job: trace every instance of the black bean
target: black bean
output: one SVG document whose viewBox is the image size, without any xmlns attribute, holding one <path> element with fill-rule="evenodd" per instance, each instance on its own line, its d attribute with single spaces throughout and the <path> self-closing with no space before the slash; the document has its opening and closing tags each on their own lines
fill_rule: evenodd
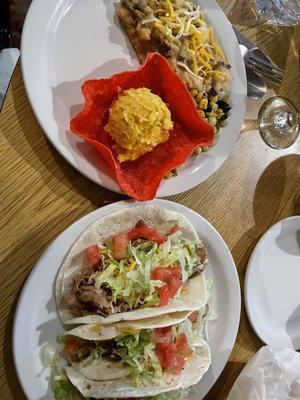
<svg viewBox="0 0 300 400">
<path fill-rule="evenodd" d="M 215 91 L 214 87 L 212 87 L 210 92 L 211 96 L 216 96 L 217 94 L 216 89 Z"/>
<path fill-rule="evenodd" d="M 221 108 L 225 114 L 229 112 L 231 108 L 231 107 L 227 102 L 222 100 L 218 100 L 217 103 L 220 109 Z"/>
<path fill-rule="evenodd" d="M 170 54 L 170 47 L 163 43 L 164 44 L 159 45 L 157 51 L 161 54 L 165 56 L 171 55 Z"/>
<path fill-rule="evenodd" d="M 221 116 L 220 116 L 219 120 L 221 121 L 225 121 L 228 117 L 228 115 L 229 114 L 225 113 Z"/>
<path fill-rule="evenodd" d="M 210 104 L 208 104 L 207 109 L 206 107 L 205 113 L 208 113 L 212 111 L 212 108 Z"/>
</svg>

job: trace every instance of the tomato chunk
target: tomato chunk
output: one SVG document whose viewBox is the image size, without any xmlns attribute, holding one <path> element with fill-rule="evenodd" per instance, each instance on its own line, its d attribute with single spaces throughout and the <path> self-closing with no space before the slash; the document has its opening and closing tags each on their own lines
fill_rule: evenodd
<svg viewBox="0 0 300 400">
<path fill-rule="evenodd" d="M 154 271 L 153 272 L 152 276 L 154 280 L 160 280 L 164 282 L 168 282 L 168 281 L 171 277 L 175 277 L 179 279 L 181 279 L 181 268 L 179 267 L 170 267 L 166 268 L 162 267 L 156 267 Z"/>
<path fill-rule="evenodd" d="M 181 267 L 170 267 L 166 268 L 160 267 L 156 267 L 152 274 L 152 278 L 155 280 L 160 280 L 166 283 L 165 285 L 159 288 L 158 292 L 160 300 L 160 305 L 164 306 L 172 299 L 180 288 L 182 284 L 181 277 Z"/>
<path fill-rule="evenodd" d="M 166 344 L 167 343 L 171 343 L 172 341 L 171 327 L 167 327 L 163 328 L 158 328 L 154 329 L 151 333 L 151 339 L 152 339 L 154 343 L 160 344 L 162 343 Z"/>
<path fill-rule="evenodd" d="M 84 253 L 87 263 L 88 267 L 97 268 L 99 264 L 99 260 L 101 253 L 100 248 L 96 245 L 92 245 L 85 249 L 85 253 Z"/>
<path fill-rule="evenodd" d="M 157 230 L 153 228 L 150 228 L 147 224 L 143 223 L 141 223 L 133 229 L 128 233 L 128 239 L 131 240 L 140 239 L 144 239 L 155 242 L 159 244 L 163 243 L 166 239 L 166 236 Z"/>
<path fill-rule="evenodd" d="M 192 321 L 190 322 L 195 322 L 197 320 L 198 316 L 199 313 L 196 311 L 195 311 L 191 313 L 188 318 Z"/>
<path fill-rule="evenodd" d="M 174 226 L 170 229 L 169 234 L 173 234 L 177 232 L 178 231 L 180 231 L 180 228 L 178 226 Z"/>
<path fill-rule="evenodd" d="M 183 332 L 178 335 L 178 336 L 176 344 L 178 352 L 186 359 L 192 354 L 192 350 L 189 348 L 186 335 Z"/>
<path fill-rule="evenodd" d="M 155 352 L 160 362 L 161 366 L 164 371 L 169 371 L 177 374 L 180 373 L 184 366 L 185 362 L 184 358 L 178 353 L 176 344 L 174 343 L 171 343 L 167 344 L 157 344 L 155 350 Z"/>
<path fill-rule="evenodd" d="M 76 352 L 77 348 L 77 340 L 75 339 L 70 339 L 65 345 L 63 349 L 63 352 L 69 356 L 73 355 Z"/>
<path fill-rule="evenodd" d="M 112 242 L 113 248 L 113 252 L 116 259 L 119 260 L 125 257 L 127 253 L 128 239 L 127 233 L 125 232 L 124 232 L 114 236 Z"/>
<path fill-rule="evenodd" d="M 165 285 L 160 288 L 159 289 L 159 294 L 160 302 L 162 306 L 167 305 L 169 301 L 173 298 L 181 286 L 181 280 L 175 277 L 171 277 L 169 281 Z"/>
<path fill-rule="evenodd" d="M 166 327 L 164 328 L 158 328 L 153 330 L 151 334 L 151 338 L 156 344 L 155 348 L 155 352 L 158 358 L 160 363 L 163 370 L 172 372 L 176 374 L 180 373 L 183 368 L 185 364 L 186 359 L 191 356 L 192 350 L 189 348 L 186 335 L 183 332 L 179 334 L 175 343 L 173 337 L 171 333 L 172 327 Z"/>
</svg>

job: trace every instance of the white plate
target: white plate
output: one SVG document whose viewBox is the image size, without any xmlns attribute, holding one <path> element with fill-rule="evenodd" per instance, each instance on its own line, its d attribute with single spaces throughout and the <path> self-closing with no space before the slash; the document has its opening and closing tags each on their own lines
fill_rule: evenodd
<svg viewBox="0 0 300 400">
<path fill-rule="evenodd" d="M 22 67 L 24 82 L 31 105 L 40 124 L 48 138 L 60 154 L 76 169 L 96 183 L 115 192 L 121 191 L 108 168 L 95 150 L 76 136 L 69 133 L 69 121 L 82 108 L 83 100 L 80 88 L 85 79 L 107 77 L 114 73 L 136 68 L 139 63 L 132 48 L 120 26 L 114 10 L 115 1 L 109 0 L 33 0 L 25 21 L 22 37 L 21 51 Z M 202 0 L 201 5 L 205 10 L 207 19 L 213 26 L 231 65 L 231 98 L 232 108 L 227 127 L 222 129 L 216 145 L 206 153 L 190 159 L 183 167 L 178 177 L 163 181 L 157 193 L 159 197 L 180 193 L 197 185 L 217 170 L 231 152 L 239 135 L 245 111 L 247 85 L 244 64 L 235 35 L 228 20 L 215 0 Z"/>
<path fill-rule="evenodd" d="M 300 350 L 300 216 L 295 216 L 283 220 L 277 223 L 266 232 L 259 241 L 252 254 L 248 265 L 245 282 L 245 298 L 247 313 L 253 328 L 262 341 L 274 347 L 288 347 Z"/>
<path fill-rule="evenodd" d="M 55 337 L 63 332 L 56 309 L 53 294 L 53 286 L 56 274 L 66 254 L 73 243 L 86 228 L 93 222 L 104 215 L 122 208 L 134 207 L 139 203 L 132 201 L 122 201 L 101 208 L 85 216 L 65 230 L 50 246 L 43 255 L 31 273 L 23 289 L 18 305 L 15 318 L 13 334 L 13 352 L 15 365 L 20 382 L 27 397 L 31 400 L 49 400 L 53 399 L 48 382 L 50 371 L 46 370 L 42 372 L 42 368 L 39 356 L 40 347 L 46 342 L 55 343 Z M 212 306 L 218 317 L 216 321 L 211 322 L 208 329 L 210 345 L 212 354 L 212 365 L 201 381 L 196 387 L 195 393 L 189 398 L 193 400 L 200 400 L 206 394 L 216 381 L 227 361 L 235 341 L 239 322 L 241 301 L 238 276 L 232 256 L 224 241 L 217 231 L 202 217 L 193 211 L 181 205 L 164 200 L 155 200 L 150 203 L 159 205 L 169 210 L 180 212 L 192 222 L 201 239 L 207 244 L 210 260 L 208 271 L 214 281 Z"/>
</svg>

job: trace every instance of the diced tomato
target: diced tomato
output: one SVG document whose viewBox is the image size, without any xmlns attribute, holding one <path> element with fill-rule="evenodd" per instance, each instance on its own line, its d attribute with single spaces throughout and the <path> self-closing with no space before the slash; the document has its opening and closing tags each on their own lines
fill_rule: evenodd
<svg viewBox="0 0 300 400">
<path fill-rule="evenodd" d="M 170 234 L 177 233 L 175 232 L 180 231 L 180 228 L 178 226 L 174 226 L 170 229 L 169 234 Z"/>
<path fill-rule="evenodd" d="M 162 267 L 156 267 L 153 272 L 152 275 L 153 279 L 156 280 L 160 280 L 167 283 L 168 281 L 172 276 L 177 278 L 180 279 L 181 279 L 181 268 L 179 267 L 170 267 L 166 268 Z"/>
<path fill-rule="evenodd" d="M 128 236 L 126 232 L 122 232 L 124 233 L 120 233 L 114 236 L 112 242 L 114 255 L 117 260 L 119 260 L 126 257 L 127 252 L 128 240 Z"/>
<path fill-rule="evenodd" d="M 198 316 L 198 312 L 196 311 L 195 311 L 191 313 L 188 318 L 192 321 L 190 322 L 195 322 L 197 320 Z"/>
<path fill-rule="evenodd" d="M 163 370 L 167 370 L 174 373 L 180 373 L 184 366 L 185 362 L 183 356 L 178 353 L 176 344 L 174 343 L 171 343 L 167 344 L 157 344 L 155 350 L 155 352 L 160 362 L 161 366 Z"/>
<path fill-rule="evenodd" d="M 168 327 L 157 328 L 155 329 L 159 331 L 163 334 L 165 334 L 171 332 L 172 328 L 171 326 L 166 326 Z"/>
<path fill-rule="evenodd" d="M 192 350 L 189 348 L 186 335 L 183 332 L 178 335 L 178 336 L 176 344 L 178 352 L 186 359 L 192 354 Z"/>
<path fill-rule="evenodd" d="M 128 233 L 128 240 L 143 239 L 149 240 L 157 243 L 160 244 L 164 242 L 166 238 L 166 236 L 157 230 L 153 228 L 150 228 L 147 224 L 143 223 L 141 223 L 133 229 Z"/>
<path fill-rule="evenodd" d="M 70 339 L 65 345 L 63 350 L 67 355 L 71 355 L 75 353 L 77 349 L 77 340 L 75 339 Z"/>
<path fill-rule="evenodd" d="M 97 245 L 92 245 L 85 249 L 85 257 L 89 268 L 90 267 L 97 268 L 99 264 L 99 259 L 101 254 L 100 249 Z"/>
<path fill-rule="evenodd" d="M 171 277 L 168 283 L 167 283 L 159 289 L 160 306 L 161 305 L 163 306 L 168 304 L 169 300 L 173 299 L 173 298 L 181 286 L 181 282 L 182 281 L 177 278 L 173 277 Z"/>
<path fill-rule="evenodd" d="M 171 343 L 172 341 L 171 327 L 166 327 L 164 328 L 158 328 L 154 329 L 151 333 L 151 339 L 152 339 L 154 343 L 160 344 L 165 343 L 163 344 Z"/>
<path fill-rule="evenodd" d="M 153 271 L 152 276 L 154 280 L 160 280 L 166 283 L 164 286 L 160 287 L 158 291 L 160 300 L 160 305 L 164 306 L 168 303 L 170 299 L 172 299 L 180 288 L 182 284 L 181 279 L 181 267 L 170 267 L 166 268 L 158 267 Z"/>
<path fill-rule="evenodd" d="M 162 369 L 175 373 L 180 373 L 184 366 L 186 359 L 192 354 L 192 350 L 189 348 L 186 336 L 184 333 L 180 333 L 177 338 L 176 343 L 173 343 L 173 338 L 171 332 L 172 327 L 167 327 L 165 328 L 158 328 L 154 330 L 151 334 L 152 340 L 156 343 L 155 352 L 160 362 Z"/>
</svg>

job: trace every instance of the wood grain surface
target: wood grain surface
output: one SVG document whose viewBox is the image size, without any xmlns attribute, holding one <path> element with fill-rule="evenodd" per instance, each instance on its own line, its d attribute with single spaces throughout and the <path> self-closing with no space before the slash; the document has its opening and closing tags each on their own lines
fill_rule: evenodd
<svg viewBox="0 0 300 400">
<path fill-rule="evenodd" d="M 25 400 L 17 378 L 12 360 L 12 331 L 15 308 L 21 290 L 32 268 L 53 239 L 73 222 L 94 209 L 125 198 L 98 186 L 84 177 L 69 165 L 51 146 L 40 128 L 28 102 L 23 83 L 19 64 L 10 85 L 0 118 L 1 137 L 0 184 L 1 195 L 0 260 L 1 264 L 0 287 L 1 305 L 0 400 Z M 280 151 L 267 148 L 256 129 L 258 108 L 266 98 L 277 94 L 285 96 L 295 102 L 299 109 L 299 79 L 298 64 L 299 30 L 291 28 L 277 29 L 256 26 L 250 2 L 238 1 L 220 1 L 231 21 L 286 71 L 281 87 L 269 89 L 266 97 L 261 101 L 249 100 L 243 129 L 232 154 L 219 170 L 203 183 L 186 193 L 169 197 L 172 201 L 180 203 L 196 211 L 214 225 L 229 246 L 237 265 L 242 291 L 247 264 L 250 255 L 259 238 L 268 228 L 281 219 L 300 213 L 300 140 L 288 149 Z M 218 381 L 207 396 L 206 400 L 226 398 L 235 380 L 247 361 L 263 345 L 249 325 L 243 303 L 240 325 L 236 342 L 230 358 Z"/>
</svg>

